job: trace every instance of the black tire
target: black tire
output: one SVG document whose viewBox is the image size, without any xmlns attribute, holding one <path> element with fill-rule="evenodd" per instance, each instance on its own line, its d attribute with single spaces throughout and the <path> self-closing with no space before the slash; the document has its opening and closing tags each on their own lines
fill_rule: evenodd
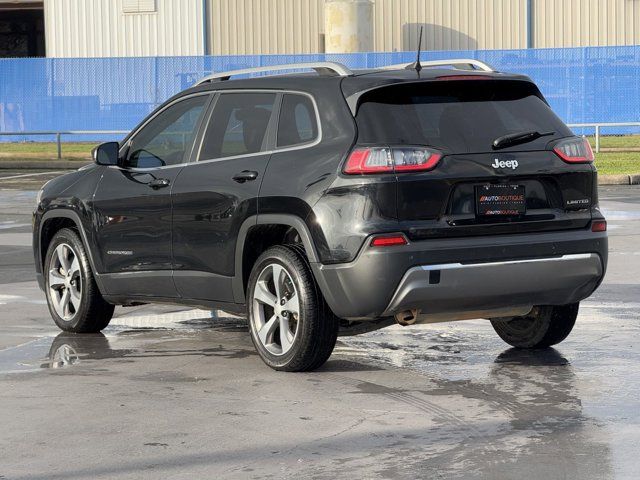
<svg viewBox="0 0 640 480">
<path fill-rule="evenodd" d="M 491 319 L 491 324 L 499 336 L 508 344 L 516 348 L 531 349 L 539 349 L 546 348 L 561 342 L 569 335 L 575 324 L 579 308 L 579 303 L 560 306 L 537 306 L 526 316 L 518 317 Z"/>
<path fill-rule="evenodd" d="M 249 279 L 247 291 L 247 306 L 250 332 L 253 343 L 261 359 L 271 368 L 281 371 L 298 372 L 315 370 L 327 361 L 335 347 L 339 326 L 339 319 L 331 312 L 316 284 L 303 248 L 295 245 L 274 246 L 263 253 L 255 263 Z M 259 280 L 264 283 L 262 275 L 275 265 L 282 267 L 288 276 L 284 278 L 294 285 L 300 312 L 295 320 L 296 330 L 288 351 L 276 354 L 268 349 L 259 337 L 260 321 L 267 307 L 255 300 L 256 288 Z M 273 334 L 274 338 L 280 335 L 280 327 L 276 326 Z M 276 341 L 270 345 L 277 346 Z M 274 312 L 271 318 L 277 317 Z M 295 318 L 292 313 L 290 319 Z"/>
<path fill-rule="evenodd" d="M 73 230 L 65 228 L 55 234 L 48 248 L 43 269 L 45 281 L 45 292 L 50 313 L 57 326 L 63 331 L 77 333 L 97 333 L 108 325 L 113 315 L 114 305 L 110 304 L 104 300 L 96 284 L 84 245 L 77 233 Z M 51 279 L 52 261 L 57 248 L 62 245 L 70 246 L 74 257 L 78 262 L 79 268 L 75 282 L 80 282 L 79 296 L 79 306 L 69 313 L 68 318 L 63 318 L 56 309 L 54 302 L 55 289 L 51 288 Z M 64 288 L 70 288 L 67 284 Z M 58 272 L 62 278 L 62 273 Z"/>
</svg>

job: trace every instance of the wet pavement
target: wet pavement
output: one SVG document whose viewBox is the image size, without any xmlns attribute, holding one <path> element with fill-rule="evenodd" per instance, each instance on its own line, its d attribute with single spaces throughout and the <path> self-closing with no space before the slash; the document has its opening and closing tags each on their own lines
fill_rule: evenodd
<svg viewBox="0 0 640 480">
<path fill-rule="evenodd" d="M 33 281 L 29 216 L 36 192 L 17 188 L 9 190 L 0 184 L 0 479 L 161 478 L 370 478 L 374 479 L 471 478 L 636 479 L 640 470 L 640 349 L 640 187 L 603 187 L 600 198 L 610 224 L 610 262 L 606 280 L 598 292 L 582 304 L 578 322 L 571 336 L 556 348 L 538 352 L 524 352 L 506 347 L 485 320 L 401 328 L 397 326 L 355 337 L 341 337 L 333 357 L 321 370 L 306 374 L 277 373 L 264 366 L 253 350 L 244 319 L 213 312 L 166 306 L 116 308 L 116 317 L 101 335 L 60 334 L 49 318 L 43 296 Z"/>
<path fill-rule="evenodd" d="M 32 190 L 39 189 L 43 183 L 66 172 L 62 170 L 12 170 L 0 168 L 0 189 Z"/>
</svg>

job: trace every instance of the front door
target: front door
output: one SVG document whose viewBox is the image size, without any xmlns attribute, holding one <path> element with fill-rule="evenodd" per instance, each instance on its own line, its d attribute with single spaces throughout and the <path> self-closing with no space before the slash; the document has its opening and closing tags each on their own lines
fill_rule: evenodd
<svg viewBox="0 0 640 480">
<path fill-rule="evenodd" d="M 136 132 L 122 149 L 124 157 L 121 166 L 105 168 L 94 198 L 97 231 L 96 236 L 107 293 L 113 295 L 147 295 L 161 297 L 176 297 L 176 292 L 171 276 L 172 263 L 171 250 L 171 190 L 176 179 L 190 156 L 195 135 L 210 95 L 197 95 L 176 101 L 162 110 Z"/>
<path fill-rule="evenodd" d="M 251 92 L 247 93 L 221 93 L 216 100 L 206 127 L 196 162 L 186 166 L 176 181 L 172 194 L 174 219 L 173 230 L 174 281 L 180 295 L 187 298 L 233 303 L 232 283 L 237 235 L 245 219 L 257 213 L 257 202 L 259 190 L 270 156 L 268 152 L 274 120 L 272 114 L 277 97 L 276 93 Z"/>
</svg>

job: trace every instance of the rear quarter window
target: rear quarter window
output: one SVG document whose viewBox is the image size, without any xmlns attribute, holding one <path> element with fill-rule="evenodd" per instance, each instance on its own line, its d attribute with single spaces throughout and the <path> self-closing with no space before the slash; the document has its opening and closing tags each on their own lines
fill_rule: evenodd
<svg viewBox="0 0 640 480">
<path fill-rule="evenodd" d="M 305 144 L 314 141 L 318 135 L 318 128 L 315 109 L 312 100 L 307 95 L 293 94 L 285 94 L 281 105 L 277 136 L 277 147 L 286 147 Z"/>
</svg>

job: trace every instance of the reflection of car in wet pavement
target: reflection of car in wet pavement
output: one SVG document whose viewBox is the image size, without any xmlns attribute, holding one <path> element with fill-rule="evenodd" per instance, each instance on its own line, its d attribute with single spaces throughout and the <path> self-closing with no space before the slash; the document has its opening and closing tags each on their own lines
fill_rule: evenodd
<svg viewBox="0 0 640 480">
<path fill-rule="evenodd" d="M 561 478 L 557 464 L 543 460 L 556 452 L 561 452 L 563 468 L 567 478 L 608 478 L 611 472 L 610 451 L 606 441 L 594 433 L 596 422 L 583 412 L 579 380 L 567 358 L 553 348 L 542 350 L 526 350 L 512 348 L 499 353 L 485 378 L 469 382 L 439 382 L 443 393 L 450 395 L 455 391 L 465 398 L 491 402 L 492 409 L 491 418 L 507 420 L 503 426 L 486 436 L 477 434 L 476 441 L 467 443 L 464 449 L 452 453 L 448 460 L 451 464 L 475 462 L 477 471 L 491 471 L 491 478 L 512 478 L 515 456 L 527 456 L 531 462 L 519 462 L 519 478 Z M 445 476 L 448 470 L 455 477 L 455 468 L 450 469 L 447 463 L 439 462 L 433 471 Z M 484 454 L 488 457 L 484 461 L 476 462 Z M 439 394 L 437 389 L 432 393 Z"/>
<path fill-rule="evenodd" d="M 101 333 L 89 334 L 80 334 L 69 332 L 61 332 L 52 340 L 46 361 L 41 364 L 41 368 L 47 368 L 56 369 L 76 366 L 85 361 L 92 361 L 99 369 L 100 365 L 94 361 L 116 358 L 131 358 L 142 357 L 149 358 L 155 355 L 149 352 L 141 353 L 139 349 L 123 346 L 113 347 L 106 336 Z M 196 356 L 214 356 L 230 358 L 243 358 L 253 355 L 252 351 L 241 348 L 234 349 L 220 346 L 194 350 L 185 349 L 175 350 L 166 350 L 158 355 L 164 358 L 173 356 L 182 357 L 191 355 Z M 212 330 L 219 331 L 229 331 L 233 332 L 246 331 L 245 329 L 238 329 L 237 322 L 233 325 L 225 325 L 224 320 L 221 326 L 217 325 Z M 118 339 L 121 344 L 127 335 L 125 330 Z"/>
<path fill-rule="evenodd" d="M 599 208 L 593 154 L 587 140 L 577 136 L 553 113 L 537 86 L 526 76 L 499 73 L 479 61 L 455 59 L 421 70 L 420 64 L 354 72 L 337 63 L 280 66 L 280 70 L 313 69 L 319 75 L 297 74 L 230 80 L 237 72 L 216 73 L 164 103 L 119 143 L 109 142 L 96 147 L 93 165 L 51 181 L 40 191 L 34 218 L 35 267 L 54 321 L 62 330 L 79 333 L 97 332 L 108 326 L 116 305 L 172 303 L 248 313 L 250 335 L 262 360 L 276 370 L 307 371 L 320 367 L 331 355 L 340 329 L 355 333 L 386 326 L 393 318 L 402 325 L 487 318 L 503 341 L 519 348 L 544 348 L 562 342 L 573 329 L 580 302 L 592 294 L 603 279 L 607 262 L 607 224 Z"/>
<path fill-rule="evenodd" d="M 43 368 L 61 368 L 71 366 L 79 363 L 83 358 L 98 359 L 113 358 L 108 339 L 102 333 L 86 334 L 82 335 L 68 332 L 62 332 L 53 339 L 48 356 L 48 362 L 42 365 Z"/>
</svg>

